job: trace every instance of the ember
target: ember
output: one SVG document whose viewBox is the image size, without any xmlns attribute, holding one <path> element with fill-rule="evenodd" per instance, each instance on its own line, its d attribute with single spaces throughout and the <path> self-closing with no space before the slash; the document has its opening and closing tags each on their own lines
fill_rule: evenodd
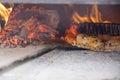
<svg viewBox="0 0 120 80">
<path fill-rule="evenodd" d="M 83 26 L 82 25 L 80 26 L 84 27 L 84 23 L 86 22 L 99 23 L 110 23 L 110 21 L 106 20 L 102 20 L 101 15 L 101 14 L 98 10 L 98 6 L 96 5 L 95 4 L 92 8 L 92 12 L 90 14 L 90 18 L 88 15 L 82 16 L 81 17 L 77 11 L 74 11 L 72 18 L 73 22 L 74 22 L 70 27 L 70 28 L 66 30 L 66 34 L 64 38 L 63 36 L 62 39 L 65 39 L 65 41 L 71 44 L 75 41 L 76 41 L 76 38 L 78 34 L 80 34 L 77 29 L 80 28 L 76 25 L 74 24 L 81 24 L 82 22 Z M 88 27 L 90 27 L 89 25 Z"/>
<path fill-rule="evenodd" d="M 21 4 L 16 7 L 14 9 L 10 16 L 9 15 L 9 19 L 7 24 L 0 34 L 0 38 L 1 46 L 5 47 L 9 46 L 7 47 L 14 47 L 19 46 L 24 47 L 30 44 L 36 40 L 38 41 L 42 41 L 45 42 L 43 41 L 50 42 L 47 40 L 51 39 L 55 39 L 55 34 L 59 33 L 53 28 L 52 28 L 48 25 L 41 22 L 38 18 L 38 17 L 35 16 L 31 14 L 31 16 L 29 13 L 29 16 L 27 15 L 28 7 L 25 11 L 23 15 L 26 15 L 27 17 L 27 19 L 25 19 L 19 18 L 18 20 L 19 14 L 20 16 L 22 12 L 20 11 L 23 10 L 24 6 L 25 5 Z M 33 10 L 34 13 L 34 6 L 30 9 L 28 9 L 30 10 L 28 11 Z M 2 6 L 1 8 L 4 10 L 7 10 L 5 9 L 7 8 L 2 8 L 3 6 L 1 2 L 1 5 L 0 6 Z M 35 15 L 39 13 L 38 11 L 38 13 L 35 11 L 36 12 Z M 44 12 L 43 8 L 42 11 Z M 7 16 L 4 17 L 7 17 L 8 18 Z"/>
<path fill-rule="evenodd" d="M 79 8 L 78 5 L 74 5 L 78 7 L 77 8 L 73 8 L 75 7 L 71 5 L 64 5 L 64 7 L 59 5 L 55 8 L 55 6 L 44 5 L 30 4 L 14 4 L 14 8 L 13 6 L 10 6 L 10 8 L 8 8 L 4 5 L 1 2 L 0 5 L 1 12 L 0 10 L 0 15 L 2 18 L 1 20 L 0 18 L 1 29 L 3 29 L 0 34 L 0 41 L 1 45 L 0 46 L 7 47 L 15 47 L 19 46 L 24 47 L 28 45 L 42 43 L 52 43 L 53 40 L 53 43 L 57 42 L 57 41 L 62 43 L 57 43 L 60 44 L 65 42 L 69 45 L 85 48 L 93 50 L 104 50 L 109 48 L 107 47 L 111 47 L 112 50 L 111 44 L 115 46 L 113 47 L 117 46 L 116 43 L 114 45 L 113 42 L 116 41 L 118 45 L 119 43 L 120 45 L 120 24 L 113 23 L 113 22 L 102 17 L 103 16 L 99 10 L 98 6 L 96 5 L 92 5 L 94 6 L 88 5 L 85 7 L 89 6 L 91 6 L 88 10 L 86 8 L 86 11 L 82 9 L 80 10 L 81 11 L 77 10 Z M 81 13 L 82 10 L 84 14 L 82 16 Z M 90 9 L 91 7 L 93 8 L 91 9 Z"/>
</svg>

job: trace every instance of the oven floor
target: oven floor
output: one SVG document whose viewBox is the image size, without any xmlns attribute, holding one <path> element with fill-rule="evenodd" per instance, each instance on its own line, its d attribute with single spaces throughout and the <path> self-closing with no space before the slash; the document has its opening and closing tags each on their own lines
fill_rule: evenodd
<svg viewBox="0 0 120 80">
<path fill-rule="evenodd" d="M 97 52 L 85 50 L 64 50 L 56 49 L 43 55 L 39 57 L 29 61 L 23 64 L 11 69 L 0 74 L 0 80 L 120 80 L 120 52 Z"/>
<path fill-rule="evenodd" d="M 35 56 L 39 54 L 40 54 L 44 53 L 42 52 L 48 49 L 50 49 L 54 47 L 53 45 L 51 48 L 51 45 L 46 45 L 32 46 L 33 45 L 25 47 L 19 48 L 21 47 L 11 48 L 1 48 L 0 46 L 0 70 L 1 70 L 11 65 L 13 65 L 19 62 L 23 62 L 22 61 L 24 62 L 24 59 L 28 59 L 29 61 L 29 57 L 31 60 L 31 56 Z"/>
</svg>

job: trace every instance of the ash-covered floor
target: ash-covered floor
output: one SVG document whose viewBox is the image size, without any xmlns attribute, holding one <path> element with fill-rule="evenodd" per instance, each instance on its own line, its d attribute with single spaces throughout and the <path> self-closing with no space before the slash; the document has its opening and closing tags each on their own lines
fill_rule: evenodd
<svg viewBox="0 0 120 80">
<path fill-rule="evenodd" d="M 27 62 L 14 68 L 0 74 L 0 80 L 120 80 L 120 52 L 97 52 L 86 50 L 66 50 L 56 49 L 52 51 L 37 58 Z"/>
</svg>

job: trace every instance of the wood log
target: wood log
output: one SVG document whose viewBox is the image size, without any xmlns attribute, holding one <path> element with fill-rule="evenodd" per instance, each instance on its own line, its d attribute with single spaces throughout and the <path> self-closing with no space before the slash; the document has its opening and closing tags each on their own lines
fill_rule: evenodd
<svg viewBox="0 0 120 80">
<path fill-rule="evenodd" d="M 120 36 L 120 24 L 110 23 L 82 23 L 78 24 L 77 32 L 78 31 L 80 33 L 90 35 L 96 36 L 99 35 L 105 35 L 116 36 Z"/>
</svg>

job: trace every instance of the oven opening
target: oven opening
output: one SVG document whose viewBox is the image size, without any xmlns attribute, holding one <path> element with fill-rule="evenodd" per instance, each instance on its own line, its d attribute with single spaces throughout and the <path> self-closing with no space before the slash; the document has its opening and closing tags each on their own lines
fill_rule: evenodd
<svg viewBox="0 0 120 80">
<path fill-rule="evenodd" d="M 58 80 L 120 80 L 120 22 L 120 2 L 116 0 L 0 0 L 0 80 Z M 13 2 L 15 3 L 8 3 Z"/>
<path fill-rule="evenodd" d="M 62 46 L 68 46 L 68 45 L 73 47 L 82 48 L 98 51 L 107 51 L 116 50 L 116 51 L 120 50 L 120 45 L 119 47 L 120 41 L 120 11 L 119 12 L 120 6 L 118 5 L 110 5 L 84 4 L 39 4 L 24 4 L 4 3 L 0 3 L 0 46 L 3 47 L 8 47 L 12 48 L 19 47 L 25 47 L 29 45 L 50 44 L 58 44 Z"/>
</svg>

